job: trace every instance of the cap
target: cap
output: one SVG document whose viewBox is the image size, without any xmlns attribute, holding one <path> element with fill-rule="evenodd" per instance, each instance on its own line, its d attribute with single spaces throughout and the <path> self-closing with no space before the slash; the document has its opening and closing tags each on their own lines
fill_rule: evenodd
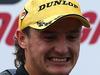
<svg viewBox="0 0 100 75">
<path fill-rule="evenodd" d="M 68 17 L 72 17 L 77 19 L 81 21 L 79 22 L 81 22 L 83 26 L 88 27 L 90 27 L 88 20 L 84 17 L 83 17 L 81 12 L 79 3 L 75 0 L 28 0 L 28 1 L 25 5 L 24 10 L 20 13 L 19 18 L 19 24 L 18 28 L 21 30 L 22 30 L 27 27 L 28 27 L 28 26 L 33 28 L 36 29 L 44 29 L 46 28 L 56 21 L 64 16 Z"/>
</svg>

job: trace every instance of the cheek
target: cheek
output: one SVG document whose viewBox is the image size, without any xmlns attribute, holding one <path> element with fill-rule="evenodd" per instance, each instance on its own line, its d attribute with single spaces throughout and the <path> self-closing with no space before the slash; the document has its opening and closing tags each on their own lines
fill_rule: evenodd
<svg viewBox="0 0 100 75">
<path fill-rule="evenodd" d="M 41 41 L 37 42 L 35 40 L 34 42 L 31 41 L 31 42 L 29 42 L 29 44 L 28 44 L 28 52 L 27 52 L 27 56 L 28 56 L 27 58 L 28 58 L 28 60 L 30 60 L 30 61 L 33 64 L 33 66 L 35 65 L 35 66 L 38 66 L 38 67 L 42 65 L 44 65 L 44 57 L 47 52 L 49 48 L 48 49 L 49 45 Z M 29 56 L 28 55 L 29 55 Z M 29 58 L 28 57 L 29 57 Z"/>
<path fill-rule="evenodd" d="M 34 56 L 40 56 L 45 53 L 47 53 L 45 52 L 49 49 L 49 45 L 42 41 L 35 41 L 37 40 L 33 41 L 34 42 L 30 41 L 28 45 L 30 45 L 28 47 L 30 51 L 30 52 L 33 56 L 34 53 Z"/>
<path fill-rule="evenodd" d="M 72 43 L 71 47 L 72 46 L 74 56 L 78 58 L 80 49 L 80 42 L 78 41 L 79 42 Z"/>
</svg>

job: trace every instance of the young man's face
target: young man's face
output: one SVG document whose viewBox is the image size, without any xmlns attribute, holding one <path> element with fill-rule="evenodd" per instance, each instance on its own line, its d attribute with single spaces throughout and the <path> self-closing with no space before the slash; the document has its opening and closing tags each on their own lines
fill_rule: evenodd
<svg viewBox="0 0 100 75">
<path fill-rule="evenodd" d="M 62 26 L 63 27 L 57 27 L 56 29 L 51 28 L 43 31 L 33 30 L 35 29 L 30 29 L 30 37 L 26 37 L 25 35 L 25 44 L 24 42 L 25 46 L 24 48 L 25 50 L 25 57 L 26 59 L 25 64 L 25 68 L 26 68 L 28 72 L 31 72 L 33 71 L 34 75 L 38 75 L 36 74 L 43 75 L 68 75 L 76 63 L 77 59 L 78 59 L 80 46 L 80 41 L 81 27 L 79 22 L 74 19 L 73 18 L 70 22 L 66 22 L 67 27 L 66 28 Z M 28 73 L 30 74 L 32 73 L 30 73 Z"/>
</svg>

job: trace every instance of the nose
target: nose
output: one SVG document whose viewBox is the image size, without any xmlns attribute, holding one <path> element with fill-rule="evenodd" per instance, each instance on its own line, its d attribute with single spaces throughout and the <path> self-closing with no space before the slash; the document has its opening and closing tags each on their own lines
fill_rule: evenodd
<svg viewBox="0 0 100 75">
<path fill-rule="evenodd" d="M 60 37 L 55 44 L 55 49 L 54 49 L 57 53 L 62 54 L 66 53 L 66 51 L 67 53 L 69 49 L 69 45 L 65 37 L 64 36 L 60 36 Z"/>
</svg>

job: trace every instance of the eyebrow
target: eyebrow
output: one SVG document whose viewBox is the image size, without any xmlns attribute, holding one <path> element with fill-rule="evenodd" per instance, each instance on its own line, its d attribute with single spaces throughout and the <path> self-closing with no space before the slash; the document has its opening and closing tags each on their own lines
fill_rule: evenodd
<svg viewBox="0 0 100 75">
<path fill-rule="evenodd" d="M 49 31 L 44 31 L 39 33 L 46 34 L 50 34 L 54 35 L 58 33 L 59 32 Z"/>
<path fill-rule="evenodd" d="M 81 27 L 80 29 L 76 29 L 69 32 L 75 32 L 73 33 L 81 32 Z"/>
</svg>

